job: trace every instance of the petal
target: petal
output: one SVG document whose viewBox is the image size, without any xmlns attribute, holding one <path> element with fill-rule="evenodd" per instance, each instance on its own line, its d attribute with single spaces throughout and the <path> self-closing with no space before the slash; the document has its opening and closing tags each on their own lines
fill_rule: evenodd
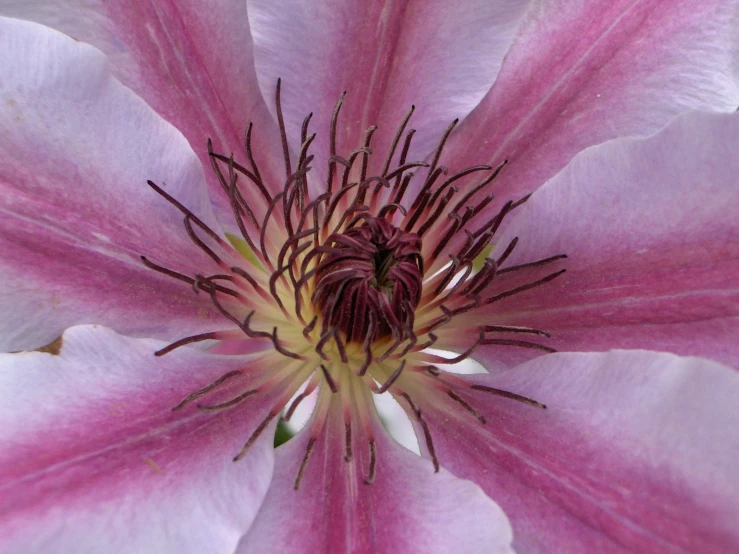
<svg viewBox="0 0 739 554">
<path fill-rule="evenodd" d="M 424 398 L 425 413 L 440 462 L 459 477 L 475 480 L 490 497 L 498 501 L 511 519 L 517 551 L 558 553 L 623 552 L 734 552 L 739 546 L 736 516 L 739 511 L 739 471 L 735 462 L 739 456 L 739 411 L 735 400 L 739 394 L 739 375 L 729 368 L 706 360 L 640 351 L 615 351 L 608 353 L 564 353 L 540 357 L 499 375 L 478 375 L 463 377 L 470 382 L 517 393 L 547 404 L 546 411 L 480 391 L 456 390 L 487 422 L 482 425 L 457 405 L 445 411 L 441 403 Z"/>
<path fill-rule="evenodd" d="M 310 438 L 310 422 L 303 432 L 278 449 L 274 477 L 265 501 L 248 535 L 243 539 L 237 553 L 301 552 L 402 553 L 413 552 L 512 553 L 510 528 L 504 513 L 472 483 L 457 479 L 444 470 L 435 474 L 430 463 L 395 443 L 376 421 L 377 475 L 372 485 L 365 483 L 370 461 L 367 436 L 354 427 L 352 452 L 354 457 L 350 462 L 345 462 L 345 429 L 339 395 L 333 395 L 326 425 L 318 437 L 298 490 L 294 490 L 295 479 Z"/>
<path fill-rule="evenodd" d="M 197 0 L 136 0 L 42 0 L 30 2 L 0 1 L 0 12 L 5 15 L 36 21 L 57 29 L 104 52 L 111 61 L 113 74 L 183 133 L 206 168 L 211 167 L 206 147 L 208 137 L 213 139 L 214 149 L 227 155 L 234 151 L 237 161 L 243 161 L 244 134 L 250 121 L 256 128 L 252 134 L 256 159 L 267 186 L 282 188 L 282 173 L 276 173 L 281 161 L 277 128 L 259 92 L 254 67 L 251 36 L 244 1 L 215 0 L 204 3 Z M 220 217 L 225 215 L 224 224 L 231 225 L 229 201 L 212 173 L 208 168 L 207 175 L 211 198 Z"/>
<path fill-rule="evenodd" d="M 577 156 L 564 170 L 533 195 L 498 242 L 502 249 L 515 235 L 521 238 L 508 264 L 515 265 L 566 252 L 568 259 L 560 263 L 568 272 L 545 285 L 488 306 L 489 323 L 521 324 L 549 331 L 554 338 L 546 343 L 558 349 L 588 351 L 615 348 L 642 348 L 709 357 L 739 367 L 739 346 L 735 338 L 739 330 L 739 221 L 737 217 L 739 161 L 735 154 L 739 145 L 739 115 L 695 114 L 680 116 L 659 134 L 646 139 L 619 139 L 588 150 Z M 552 272 L 560 267 L 546 266 L 539 271 Z M 484 359 L 494 359 L 495 351 L 490 349 Z"/>
<path fill-rule="evenodd" d="M 495 166 L 507 158 L 508 165 L 495 182 L 495 194 L 503 201 L 520 197 L 542 185 L 583 148 L 620 136 L 646 136 L 658 130 L 677 114 L 691 110 L 732 111 L 739 105 L 739 82 L 737 78 L 737 2 L 733 0 L 680 0 L 667 3 L 659 0 L 624 0 L 601 2 L 545 0 L 529 11 L 493 88 L 450 140 L 444 164 L 461 166 L 484 163 Z M 487 213 L 492 213 L 500 204 L 492 203 Z"/>
<path fill-rule="evenodd" d="M 201 413 L 192 406 L 172 411 L 182 398 L 228 372 L 243 371 L 242 375 L 228 382 L 245 388 L 260 370 L 250 366 L 250 357 L 215 356 L 184 348 L 159 358 L 152 353 L 162 345 L 158 341 L 126 338 L 99 326 L 82 326 L 67 330 L 55 354 L 36 352 L 0 355 L 0 426 L 3 435 L 0 456 L 0 549 L 4 552 L 46 552 L 67 553 L 90 552 L 230 552 L 247 530 L 267 490 L 273 466 L 272 437 L 265 433 L 243 460 L 234 464 L 233 457 L 270 407 L 263 395 L 256 395 L 232 409 L 213 414 Z"/>
<path fill-rule="evenodd" d="M 379 171 L 391 140 L 406 113 L 414 104 L 418 112 L 409 125 L 417 129 L 409 160 L 420 160 L 435 147 L 443 130 L 456 118 L 464 118 L 487 92 L 495 79 L 528 2 L 508 0 L 485 1 L 475 0 L 449 4 L 441 0 L 392 3 L 362 2 L 248 0 L 249 19 L 254 40 L 255 60 L 260 86 L 265 98 L 273 98 L 276 78 L 283 77 L 283 107 L 289 136 L 297 137 L 304 117 L 311 113 L 320 126 L 312 151 L 327 157 L 329 140 L 327 131 L 334 105 L 344 90 L 348 92 L 341 111 L 337 152 L 344 157 L 362 144 L 362 135 L 371 124 L 379 127 L 372 140 L 373 160 Z"/>
<path fill-rule="evenodd" d="M 130 335 L 177 339 L 187 334 L 212 330 L 224 324 L 205 295 L 196 296 L 189 286 L 144 267 L 141 254 L 175 270 L 191 275 L 201 272 L 210 259 L 189 240 L 182 223 L 182 214 L 145 184 L 148 178 L 166 184 L 166 190 L 217 230 L 205 189 L 201 165 L 180 133 L 155 114 L 144 102 L 110 76 L 106 60 L 99 51 L 43 26 L 3 17 L 0 21 L 0 84 L 0 131 L 4 137 L 0 145 L 0 251 L 0 277 L 5 284 L 0 299 L 0 348 L 11 350 L 38 347 L 55 339 L 66 327 L 79 323 L 104 323 Z"/>
</svg>

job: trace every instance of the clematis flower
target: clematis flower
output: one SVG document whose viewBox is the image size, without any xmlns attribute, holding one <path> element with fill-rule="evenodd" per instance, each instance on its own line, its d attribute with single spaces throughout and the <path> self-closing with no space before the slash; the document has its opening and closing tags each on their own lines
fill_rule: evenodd
<svg viewBox="0 0 739 554">
<path fill-rule="evenodd" d="M 466 3 L 453 9 L 443 3 L 293 3 L 266 1 L 212 3 L 3 2 L 2 13 L 43 23 L 0 18 L 2 243 L 0 339 L 7 354 L 0 355 L 0 549 L 9 552 L 505 552 L 730 551 L 737 548 L 739 424 L 736 332 L 739 264 L 737 158 L 736 2 Z M 387 391 L 415 425 L 421 456 L 400 447 L 385 431 L 372 398 Z M 273 450 L 274 425 L 312 394 L 316 405 L 304 430 Z M 468 358 L 481 362 L 487 373 L 461 376 L 454 367 Z"/>
</svg>

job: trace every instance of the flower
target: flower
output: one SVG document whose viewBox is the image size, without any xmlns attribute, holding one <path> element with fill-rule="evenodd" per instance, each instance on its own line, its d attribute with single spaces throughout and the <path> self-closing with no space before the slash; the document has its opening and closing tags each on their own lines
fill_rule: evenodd
<svg viewBox="0 0 739 554">
<path fill-rule="evenodd" d="M 733 525 L 739 482 L 736 470 L 739 377 L 732 368 L 705 359 L 641 350 L 601 352 L 610 348 L 649 348 L 736 364 L 737 228 L 733 212 L 737 116 L 683 111 L 733 111 L 739 98 L 732 67 L 734 2 L 570 6 L 468 3 L 456 10 L 428 3 L 403 6 L 305 4 L 288 11 L 281 2 L 137 5 L 120 7 L 10 5 L 4 13 L 38 19 L 85 41 L 79 43 L 38 24 L 2 19 L 3 221 L 3 341 L 8 350 L 42 347 L 37 351 L 2 355 L 2 542 L 7 551 L 451 551 L 522 551 L 730 551 L 738 539 Z M 372 392 L 392 392 L 415 423 L 423 458 L 402 449 L 385 434 L 371 401 Z M 305 382 L 319 397 L 307 429 L 274 452 L 270 433 L 278 416 Z M 446 371 L 429 346 L 480 359 L 490 373 L 465 377 Z M 205 339 L 223 341 L 210 351 L 187 346 Z M 413 136 L 405 113 L 415 101 Z"/>
</svg>

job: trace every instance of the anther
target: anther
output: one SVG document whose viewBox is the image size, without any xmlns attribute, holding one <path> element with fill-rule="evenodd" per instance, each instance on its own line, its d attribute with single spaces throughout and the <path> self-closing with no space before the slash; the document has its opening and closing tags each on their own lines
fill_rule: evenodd
<svg viewBox="0 0 739 554">
<path fill-rule="evenodd" d="M 397 380 L 401 374 L 406 364 L 406 360 L 402 360 L 399 366 L 391 375 L 385 383 L 376 390 L 376 394 L 381 394 L 387 391 Z"/>
<path fill-rule="evenodd" d="M 294 484 L 294 490 L 298 490 L 305 471 L 306 466 L 308 461 L 315 446 L 316 440 L 314 437 L 311 437 L 308 442 L 305 453 L 301 461 L 298 472 L 295 479 Z"/>
<path fill-rule="evenodd" d="M 172 411 L 178 411 L 188 404 L 214 390 L 227 381 L 241 374 L 241 371 L 234 370 L 227 373 L 217 379 L 208 385 L 192 393 L 183 399 L 182 401 L 172 408 Z"/>
<path fill-rule="evenodd" d="M 529 341 L 506 339 L 492 339 L 486 338 L 480 343 L 483 345 L 490 345 L 513 346 L 539 350 L 549 353 L 554 353 L 558 351 L 554 348 Z"/>
<path fill-rule="evenodd" d="M 474 384 L 469 387 L 474 390 L 476 390 L 527 404 L 541 409 L 546 409 L 547 406 L 532 399 L 515 393 L 483 385 Z"/>
<path fill-rule="evenodd" d="M 566 272 L 566 269 L 562 269 L 545 277 L 530 283 L 514 288 L 493 296 L 485 300 L 483 304 L 487 305 L 496 302 L 505 298 L 531 289 L 553 280 Z"/>
<path fill-rule="evenodd" d="M 185 345 L 203 341 L 216 339 L 220 333 L 216 332 L 210 332 L 184 338 L 174 342 L 154 353 L 155 356 L 160 357 L 180 347 Z"/>
<path fill-rule="evenodd" d="M 279 410 L 277 411 L 271 411 L 263 421 L 257 427 L 249 438 L 239 453 L 234 457 L 233 461 L 236 462 L 242 459 L 247 453 L 250 448 L 273 419 L 279 414 Z"/>
<path fill-rule="evenodd" d="M 352 459 L 352 432 L 351 421 L 347 420 L 345 422 L 345 449 L 344 460 L 349 463 Z"/>
<path fill-rule="evenodd" d="M 257 393 L 257 390 L 249 390 L 228 401 L 221 403 L 213 405 L 197 405 L 198 409 L 204 412 L 210 412 L 219 411 L 231 408 L 237 405 L 250 396 Z"/>
<path fill-rule="evenodd" d="M 324 364 L 320 364 L 320 367 L 327 385 L 333 394 L 338 392 L 338 388 L 331 374 Z"/>
<path fill-rule="evenodd" d="M 365 478 L 364 483 L 369 485 L 373 483 L 375 479 L 376 475 L 376 469 L 377 457 L 376 444 L 374 439 L 370 438 L 368 442 L 370 454 L 370 459 L 367 478 Z"/>
<path fill-rule="evenodd" d="M 487 423 L 486 422 L 485 417 L 480 414 L 468 403 L 455 392 L 449 388 L 447 391 L 447 395 L 458 403 L 466 410 L 471 414 L 483 424 Z"/>
</svg>

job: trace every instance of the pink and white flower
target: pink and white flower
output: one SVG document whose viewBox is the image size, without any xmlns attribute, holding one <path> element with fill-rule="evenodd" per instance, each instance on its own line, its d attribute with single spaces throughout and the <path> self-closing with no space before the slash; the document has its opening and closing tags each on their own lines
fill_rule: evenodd
<svg viewBox="0 0 739 554">
<path fill-rule="evenodd" d="M 737 548 L 739 424 L 739 347 L 739 226 L 736 219 L 739 130 L 735 1 L 523 2 L 408 3 L 236 1 L 201 2 L 5 2 L 0 20 L 0 186 L 1 310 L 0 353 L 0 550 L 10 552 L 447 552 L 724 552 Z M 422 456 L 407 451 L 386 435 L 372 397 L 387 390 L 413 421 Z M 316 409 L 304 430 L 276 451 L 272 446 L 275 424 L 313 391 Z M 483 363 L 486 374 L 460 375 L 444 364 L 471 358 Z"/>
</svg>

